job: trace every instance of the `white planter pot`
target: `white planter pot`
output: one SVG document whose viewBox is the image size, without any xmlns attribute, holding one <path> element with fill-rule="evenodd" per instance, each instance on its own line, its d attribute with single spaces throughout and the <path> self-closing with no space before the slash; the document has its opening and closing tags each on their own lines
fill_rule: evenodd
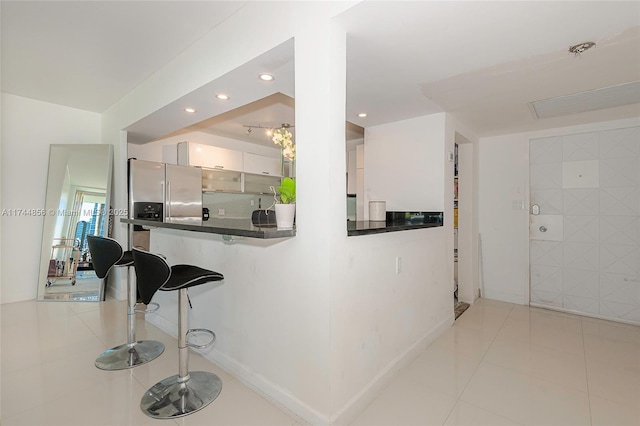
<svg viewBox="0 0 640 426">
<path fill-rule="evenodd" d="M 295 203 L 290 204 L 276 204 L 275 206 L 277 227 L 279 229 L 292 229 L 293 227 L 295 215 Z"/>
</svg>

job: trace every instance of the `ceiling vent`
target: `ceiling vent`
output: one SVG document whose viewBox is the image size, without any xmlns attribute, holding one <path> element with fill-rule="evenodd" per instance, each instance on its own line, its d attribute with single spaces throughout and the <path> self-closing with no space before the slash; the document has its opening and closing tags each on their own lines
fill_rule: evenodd
<svg viewBox="0 0 640 426">
<path fill-rule="evenodd" d="M 535 116 L 539 119 L 549 118 L 603 109 L 632 104 L 636 103 L 640 103 L 640 81 L 638 81 L 572 94 L 544 100 L 536 101 L 529 104 Z"/>
</svg>

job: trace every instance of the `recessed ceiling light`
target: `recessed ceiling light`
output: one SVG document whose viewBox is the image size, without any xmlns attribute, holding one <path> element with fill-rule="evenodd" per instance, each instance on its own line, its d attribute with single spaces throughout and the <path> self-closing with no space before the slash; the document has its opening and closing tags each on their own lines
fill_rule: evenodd
<svg viewBox="0 0 640 426">
<path fill-rule="evenodd" d="M 276 78 L 271 74 L 267 73 L 261 73 L 260 75 L 259 73 L 259 78 L 264 81 L 272 81 Z"/>
<path fill-rule="evenodd" d="M 222 100 L 228 100 L 231 98 L 228 95 L 224 94 L 217 94 L 216 97 L 217 99 Z"/>
<path fill-rule="evenodd" d="M 365 113 L 360 113 L 359 112 L 358 117 L 363 118 L 367 117 L 367 114 Z"/>
<path fill-rule="evenodd" d="M 195 113 L 196 111 L 195 109 L 191 108 L 185 108 L 184 111 L 190 113 Z"/>
</svg>

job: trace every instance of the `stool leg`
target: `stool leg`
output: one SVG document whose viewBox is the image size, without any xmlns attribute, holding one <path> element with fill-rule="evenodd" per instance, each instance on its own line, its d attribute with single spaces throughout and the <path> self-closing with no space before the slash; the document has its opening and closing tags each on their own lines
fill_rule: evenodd
<svg viewBox="0 0 640 426">
<path fill-rule="evenodd" d="M 188 329 L 188 310 L 187 305 L 188 301 L 187 296 L 187 288 L 179 290 L 178 300 L 179 308 L 178 333 L 179 364 L 178 382 L 186 382 L 190 379 L 188 367 L 189 357 L 189 353 L 186 340 Z"/>
<path fill-rule="evenodd" d="M 203 371 L 189 372 L 188 365 L 188 346 L 186 340 L 188 329 L 188 317 L 187 288 L 179 289 L 178 318 L 179 374 L 167 378 L 157 383 L 146 392 L 141 401 L 141 409 L 147 415 L 154 418 L 173 418 L 185 416 L 200 410 L 217 398 L 222 388 L 222 381 L 218 376 L 212 373 Z"/>
<path fill-rule="evenodd" d="M 127 284 L 128 296 L 127 321 L 128 325 L 127 336 L 127 343 L 115 347 L 107 350 L 98 356 L 95 362 L 97 368 L 110 371 L 130 368 L 147 363 L 162 354 L 165 348 L 161 342 L 155 341 L 136 341 L 136 317 L 135 306 L 137 298 L 137 289 L 130 276 L 129 272 L 129 267 L 127 267 Z"/>
</svg>

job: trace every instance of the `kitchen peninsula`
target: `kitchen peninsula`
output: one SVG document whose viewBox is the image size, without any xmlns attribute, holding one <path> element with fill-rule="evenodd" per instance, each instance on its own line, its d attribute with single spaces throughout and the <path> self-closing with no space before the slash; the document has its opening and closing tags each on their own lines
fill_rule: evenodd
<svg viewBox="0 0 640 426">
<path fill-rule="evenodd" d="M 278 229 L 275 227 L 262 227 L 253 225 L 250 219 L 211 219 L 208 221 L 181 221 L 163 222 L 150 220 L 121 218 L 120 222 L 132 225 L 138 225 L 149 228 L 159 228 L 174 229 L 195 232 L 202 232 L 223 235 L 265 239 L 283 238 L 294 237 L 296 233 L 295 229 Z"/>
<path fill-rule="evenodd" d="M 443 212 L 386 212 L 386 221 L 347 221 L 347 236 L 357 236 L 373 234 L 393 232 L 429 228 L 443 226 Z"/>
</svg>

